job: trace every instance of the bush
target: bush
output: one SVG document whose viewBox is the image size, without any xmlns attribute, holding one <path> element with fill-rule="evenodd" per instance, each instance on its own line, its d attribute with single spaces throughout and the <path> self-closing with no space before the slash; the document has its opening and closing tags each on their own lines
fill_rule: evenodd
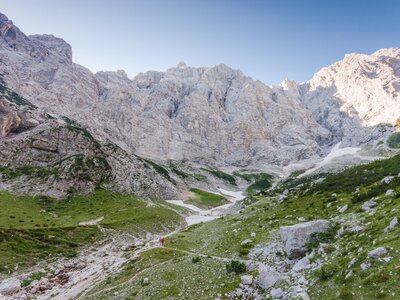
<svg viewBox="0 0 400 300">
<path fill-rule="evenodd" d="M 388 138 L 387 143 L 390 148 L 400 148 L 400 132 L 395 132 Z"/>
<path fill-rule="evenodd" d="M 195 264 L 200 262 L 201 260 L 202 259 L 198 256 L 194 256 L 196 257 L 192 257 L 192 263 L 194 263 Z"/>
<path fill-rule="evenodd" d="M 335 275 L 338 270 L 338 268 L 334 265 L 325 265 L 320 268 L 322 269 L 317 270 L 316 274 L 319 280 L 324 281 L 326 281 L 330 279 Z"/>
<path fill-rule="evenodd" d="M 245 273 L 246 271 L 246 265 L 243 263 L 239 261 L 231 261 L 230 263 L 226 264 L 226 269 L 228 273 L 234 273 L 238 274 Z"/>
</svg>

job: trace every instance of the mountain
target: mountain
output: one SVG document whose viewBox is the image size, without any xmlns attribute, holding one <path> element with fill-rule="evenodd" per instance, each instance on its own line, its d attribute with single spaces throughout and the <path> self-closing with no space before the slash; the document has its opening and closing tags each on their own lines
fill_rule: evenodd
<svg viewBox="0 0 400 300">
<path fill-rule="evenodd" d="M 283 166 L 309 158 L 316 158 L 326 155 L 335 143 L 341 142 L 346 146 L 374 145 L 393 131 L 393 124 L 400 115 L 399 88 L 400 49 L 383 49 L 371 55 L 353 54 L 327 68 L 321 70 L 308 82 L 301 84 L 286 80 L 280 86 L 268 86 L 224 65 L 219 65 L 209 68 L 193 68 L 181 63 L 165 72 L 150 71 L 129 79 L 124 71 L 92 73 L 87 69 L 73 62 L 71 46 L 61 39 L 48 35 L 25 36 L 6 16 L 0 15 L 0 70 L 8 87 L 49 112 L 65 115 L 89 128 L 96 138 L 113 141 L 126 151 L 153 159 L 164 160 L 169 159 L 182 160 L 225 167 L 259 167 L 264 165 Z"/>
</svg>

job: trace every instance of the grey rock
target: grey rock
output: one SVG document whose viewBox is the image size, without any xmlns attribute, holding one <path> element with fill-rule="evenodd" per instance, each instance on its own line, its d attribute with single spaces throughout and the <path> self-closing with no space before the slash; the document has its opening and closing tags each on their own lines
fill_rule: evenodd
<svg viewBox="0 0 400 300">
<path fill-rule="evenodd" d="M 362 270 L 366 270 L 370 268 L 371 264 L 369 263 L 361 263 L 360 267 L 361 267 Z"/>
<path fill-rule="evenodd" d="M 274 299 L 282 299 L 284 297 L 284 293 L 282 289 L 280 288 L 274 289 L 276 288 L 272 288 L 270 294 L 271 292 L 271 297 Z"/>
<path fill-rule="evenodd" d="M 348 205 L 347 204 L 343 206 L 338 209 L 338 210 L 340 213 L 344 213 L 348 208 Z"/>
<path fill-rule="evenodd" d="M 386 191 L 385 195 L 387 196 L 391 196 L 392 197 L 396 195 L 395 191 L 392 189 L 390 189 Z"/>
<path fill-rule="evenodd" d="M 259 275 L 257 278 L 257 282 L 259 286 L 260 287 L 264 289 L 268 289 L 272 287 L 276 284 L 285 280 L 287 278 L 278 272 L 274 269 L 266 265 L 260 265 L 259 270 Z"/>
<path fill-rule="evenodd" d="M 392 229 L 398 225 L 398 218 L 396 217 L 394 217 L 391 221 L 388 227 L 385 228 L 384 231 L 386 233 L 390 231 Z"/>
<path fill-rule="evenodd" d="M 368 257 L 371 258 L 377 258 L 385 256 L 388 252 L 386 248 L 384 247 L 379 247 L 369 252 L 368 253 Z"/>
<path fill-rule="evenodd" d="M 253 276 L 249 275 L 245 275 L 241 276 L 241 283 L 245 285 L 251 285 L 253 282 Z"/>
<path fill-rule="evenodd" d="M 368 211 L 377 205 L 377 203 L 376 202 L 372 200 L 367 200 L 369 201 L 364 202 L 361 207 L 361 210 L 364 211 Z"/>
<path fill-rule="evenodd" d="M 310 261 L 307 256 L 306 256 L 301 259 L 293 266 L 292 270 L 296 272 L 302 271 L 311 267 L 310 262 Z"/>
<path fill-rule="evenodd" d="M 0 282 L 0 295 L 7 296 L 12 295 L 16 293 L 20 290 L 21 286 L 21 284 L 19 280 L 15 278 L 9 278 Z"/>
<path fill-rule="evenodd" d="M 388 176 L 384 177 L 381 181 L 381 183 L 385 184 L 389 184 L 394 178 L 394 176 Z"/>
<path fill-rule="evenodd" d="M 325 220 L 318 220 L 298 224 L 291 226 L 285 226 L 280 228 L 280 233 L 282 241 L 284 244 L 286 253 L 288 254 L 289 258 L 295 258 L 304 257 L 306 250 L 306 244 L 311 240 L 311 234 L 321 232 L 327 231 L 330 226 L 329 222 Z"/>
<path fill-rule="evenodd" d="M 243 241 L 242 240 L 241 245 L 246 245 L 252 243 L 252 240 L 251 239 L 247 239 Z"/>
</svg>

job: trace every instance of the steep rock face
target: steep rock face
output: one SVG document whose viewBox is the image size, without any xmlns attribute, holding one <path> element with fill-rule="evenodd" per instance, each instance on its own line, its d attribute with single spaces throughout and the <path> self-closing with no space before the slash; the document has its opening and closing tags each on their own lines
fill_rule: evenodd
<svg viewBox="0 0 400 300">
<path fill-rule="evenodd" d="M 301 86 L 303 94 L 302 101 L 313 114 L 314 118 L 323 126 L 332 132 L 339 140 L 343 140 L 343 146 L 364 144 L 375 140 L 388 131 L 400 115 L 400 48 L 395 48 L 379 50 L 371 55 L 353 54 L 346 55 L 344 59 L 332 65 L 317 72 L 311 80 Z"/>
<path fill-rule="evenodd" d="M 343 140 L 343 146 L 357 146 L 375 142 L 389 133 L 393 128 L 379 123 L 393 123 L 400 114 L 398 97 L 399 83 L 399 49 L 384 49 L 373 55 L 350 55 L 340 62 L 318 72 L 310 82 L 300 85 L 292 81 L 285 81 L 279 86 L 268 86 L 224 65 L 219 65 L 209 68 L 190 68 L 183 63 L 164 72 L 152 71 L 138 74 L 132 81 L 123 71 L 92 73 L 83 67 L 73 63 L 71 47 L 61 39 L 48 35 L 26 36 L 4 16 L 0 14 L 0 71 L 9 87 L 28 98 L 35 104 L 57 114 L 62 114 L 77 120 L 89 128 L 96 138 L 109 139 L 127 151 L 151 158 L 186 160 L 207 164 L 242 167 L 269 164 L 280 166 L 312 157 L 324 156 L 333 144 Z"/>
<path fill-rule="evenodd" d="M 78 124 L 64 117 L 51 116 L 45 112 L 37 108 L 1 84 L 0 106 L 0 190 L 9 190 L 22 193 L 45 195 L 62 198 L 72 193 L 89 193 L 98 187 L 108 188 L 121 192 L 134 193 L 142 197 L 174 198 L 180 195 L 178 188 L 172 183 L 153 170 L 145 166 L 143 162 L 134 156 L 130 155 L 114 144 L 109 142 L 99 142 L 85 129 Z"/>
</svg>

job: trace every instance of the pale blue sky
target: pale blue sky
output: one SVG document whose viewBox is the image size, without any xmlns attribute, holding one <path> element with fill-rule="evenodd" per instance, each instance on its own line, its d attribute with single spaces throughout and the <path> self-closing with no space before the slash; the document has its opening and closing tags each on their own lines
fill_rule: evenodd
<svg viewBox="0 0 400 300">
<path fill-rule="evenodd" d="M 344 54 L 352 52 L 371 53 L 382 47 L 400 47 L 400 1 L 394 0 L 282 0 L 270 1 L 242 0 L 148 0 L 138 1 L 70 0 L 66 1 L 46 0 L 0 0 L 0 11 L 6 14 L 26 34 L 47 33 L 61 37 L 73 46 L 73 60 L 94 71 L 124 69 L 131 78 L 140 71 L 155 70 L 165 70 L 184 60 L 189 66 L 210 66 L 220 63 L 224 63 L 268 84 L 276 84 L 287 78 L 301 82 L 309 79 L 317 70 L 342 58 Z"/>
</svg>

